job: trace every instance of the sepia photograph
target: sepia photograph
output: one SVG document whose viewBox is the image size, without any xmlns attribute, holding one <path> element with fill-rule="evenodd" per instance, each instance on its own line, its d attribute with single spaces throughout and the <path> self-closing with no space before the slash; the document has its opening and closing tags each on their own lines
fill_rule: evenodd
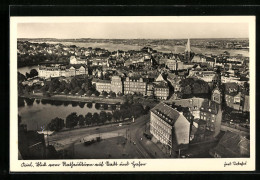
<svg viewBox="0 0 260 180">
<path fill-rule="evenodd" d="M 180 170 L 184 171 L 209 170 L 254 170 L 255 164 L 255 68 L 255 17 L 249 16 L 179 17 L 175 16 L 159 17 L 124 17 L 10 17 L 10 85 L 11 89 L 10 151 L 12 169 L 19 171 L 63 171 L 62 167 L 74 171 L 102 171 L 101 167 L 115 171 L 150 171 L 163 170 L 162 164 L 166 164 L 165 170 L 169 171 Z M 178 162 L 179 167 L 172 166 Z M 217 166 L 209 167 L 209 163 Z"/>
</svg>

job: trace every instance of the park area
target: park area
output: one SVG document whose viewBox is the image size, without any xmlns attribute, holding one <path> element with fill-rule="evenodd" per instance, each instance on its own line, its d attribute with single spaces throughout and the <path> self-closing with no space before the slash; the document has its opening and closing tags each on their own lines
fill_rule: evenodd
<svg viewBox="0 0 260 180">
<path fill-rule="evenodd" d="M 129 141 L 126 140 L 125 137 L 121 136 L 118 136 L 106 139 L 102 139 L 100 142 L 96 142 L 90 145 L 84 145 L 84 142 L 74 144 L 74 158 L 77 159 L 124 159 L 128 158 L 131 159 L 135 158 L 139 158 L 141 157 L 136 148 L 134 144 Z"/>
</svg>

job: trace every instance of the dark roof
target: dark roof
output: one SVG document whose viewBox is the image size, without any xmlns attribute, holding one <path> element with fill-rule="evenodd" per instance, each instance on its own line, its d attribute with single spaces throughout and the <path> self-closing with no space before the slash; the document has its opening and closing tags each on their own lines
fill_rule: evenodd
<svg viewBox="0 0 260 180">
<path fill-rule="evenodd" d="M 158 83 L 154 83 L 154 88 L 169 88 L 167 84 L 162 82 Z"/>
<path fill-rule="evenodd" d="M 180 114 L 179 112 L 166 104 L 161 102 L 162 103 L 157 104 L 152 110 L 151 108 L 151 111 L 161 117 L 162 117 L 162 119 L 166 122 L 171 125 L 174 125 L 177 119 L 179 118 Z"/>
<path fill-rule="evenodd" d="M 227 92 L 224 94 L 231 96 L 235 96 L 239 93 L 237 92 Z"/>
<path fill-rule="evenodd" d="M 218 110 L 218 106 L 217 103 L 216 103 L 213 101 L 206 99 L 205 99 L 201 106 L 200 110 L 203 112 L 209 112 L 213 114 L 217 114 Z"/>
<path fill-rule="evenodd" d="M 110 85 L 111 81 L 112 80 L 103 80 L 95 78 L 93 78 L 92 82 L 97 83 L 97 82 L 100 83 L 109 83 Z"/>
<path fill-rule="evenodd" d="M 239 93 L 240 88 L 239 87 L 236 83 L 225 83 L 224 85 L 225 89 L 225 93 L 226 95 L 235 96 Z"/>
<path fill-rule="evenodd" d="M 249 157 L 250 155 L 250 141 L 244 137 L 236 133 L 230 131 L 226 131 L 226 132 L 222 138 L 220 140 L 217 146 L 211 150 L 213 151 L 220 155 L 221 155 L 222 158 L 242 157 Z"/>
<path fill-rule="evenodd" d="M 176 105 L 179 105 L 183 107 L 188 107 L 192 109 L 194 109 L 194 105 L 195 106 L 198 108 L 200 108 L 201 107 L 204 100 L 203 98 L 188 98 L 190 99 L 185 99 L 175 100 L 172 102 Z"/>
</svg>

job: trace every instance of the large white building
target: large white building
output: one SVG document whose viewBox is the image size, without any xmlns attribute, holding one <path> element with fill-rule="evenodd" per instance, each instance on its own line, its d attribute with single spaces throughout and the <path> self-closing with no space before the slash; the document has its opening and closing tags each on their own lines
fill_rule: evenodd
<svg viewBox="0 0 260 180">
<path fill-rule="evenodd" d="M 217 77 L 215 72 L 213 71 L 204 71 L 198 70 L 194 69 L 196 70 L 191 70 L 189 73 L 189 77 L 194 77 L 202 80 L 208 83 L 212 83 L 212 82 L 216 81 L 216 79 Z"/>
<path fill-rule="evenodd" d="M 163 144 L 167 145 L 169 148 L 175 150 L 173 151 L 178 151 L 179 149 L 183 149 L 188 147 L 189 143 L 190 129 L 190 123 L 184 116 L 181 112 L 179 112 L 165 103 L 160 103 L 154 107 L 150 112 L 150 131 L 153 136 L 159 141 Z"/>
<path fill-rule="evenodd" d="M 184 69 L 183 62 L 179 61 L 181 60 L 168 59 L 166 62 L 166 66 L 171 70 L 180 70 Z"/>
<path fill-rule="evenodd" d="M 70 59 L 70 64 L 82 64 L 87 65 L 87 59 L 83 58 L 85 59 L 78 58 L 74 56 L 71 56 Z"/>
<path fill-rule="evenodd" d="M 118 76 L 114 76 L 110 79 L 112 80 L 108 80 L 94 79 L 92 80 L 92 84 L 95 84 L 96 88 L 96 90 L 100 92 L 101 94 L 104 91 L 109 93 L 111 91 L 117 93 L 115 94 L 122 93 L 123 93 L 123 86 L 121 78 Z"/>
<path fill-rule="evenodd" d="M 88 73 L 88 68 L 84 65 L 71 65 L 67 66 L 58 64 L 50 65 L 40 65 L 38 68 L 38 77 L 45 78 L 45 79 L 49 78 L 58 77 L 67 77 L 79 75 L 87 75 Z"/>
</svg>

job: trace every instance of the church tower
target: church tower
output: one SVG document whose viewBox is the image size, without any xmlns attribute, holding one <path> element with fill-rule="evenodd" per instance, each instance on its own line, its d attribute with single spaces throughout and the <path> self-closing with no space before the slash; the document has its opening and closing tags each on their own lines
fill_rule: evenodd
<svg viewBox="0 0 260 180">
<path fill-rule="evenodd" d="M 219 133 L 221 128 L 222 116 L 222 91 L 220 90 L 218 86 L 212 91 L 211 101 L 215 102 L 217 107 L 217 111 L 216 118 L 214 124 L 215 129 L 214 134 L 213 136 L 216 137 Z"/>
<path fill-rule="evenodd" d="M 186 45 L 185 54 L 185 61 L 187 62 L 191 62 L 192 57 L 191 56 L 191 49 L 190 44 L 190 40 L 189 38 Z"/>
</svg>

